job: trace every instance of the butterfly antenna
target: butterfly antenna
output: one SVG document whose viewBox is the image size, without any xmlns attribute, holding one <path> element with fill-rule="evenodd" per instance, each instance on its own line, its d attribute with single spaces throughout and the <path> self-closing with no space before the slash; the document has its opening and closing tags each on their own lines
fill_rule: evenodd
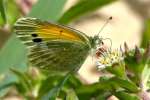
<svg viewBox="0 0 150 100">
<path fill-rule="evenodd" d="M 99 36 L 99 35 L 108 23 L 111 19 L 112 21 L 112 16 L 108 18 L 98 33 L 97 36 Z"/>
</svg>

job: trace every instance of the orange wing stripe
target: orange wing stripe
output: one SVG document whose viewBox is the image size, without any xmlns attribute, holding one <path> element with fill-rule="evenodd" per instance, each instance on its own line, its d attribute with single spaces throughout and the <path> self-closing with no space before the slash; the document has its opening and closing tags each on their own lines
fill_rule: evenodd
<svg viewBox="0 0 150 100">
<path fill-rule="evenodd" d="M 78 35 L 76 35 L 76 33 L 71 32 L 73 31 L 69 31 L 63 28 L 57 26 L 51 25 L 40 25 L 42 26 L 38 27 L 36 31 L 37 31 L 37 33 L 40 37 L 47 38 L 56 38 L 60 39 L 71 40 L 82 41 Z"/>
</svg>

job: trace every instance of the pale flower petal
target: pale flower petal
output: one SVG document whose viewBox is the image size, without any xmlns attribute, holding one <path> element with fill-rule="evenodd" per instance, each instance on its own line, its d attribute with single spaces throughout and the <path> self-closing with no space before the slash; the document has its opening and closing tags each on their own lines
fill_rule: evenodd
<svg viewBox="0 0 150 100">
<path fill-rule="evenodd" d="M 96 66 L 97 64 L 97 69 L 100 70 L 105 68 L 109 66 L 112 66 L 113 64 L 121 62 L 124 58 L 123 53 L 122 51 L 118 50 L 110 50 L 112 51 L 108 50 L 104 52 L 103 52 L 102 56 L 101 56 L 97 59 Z"/>
</svg>

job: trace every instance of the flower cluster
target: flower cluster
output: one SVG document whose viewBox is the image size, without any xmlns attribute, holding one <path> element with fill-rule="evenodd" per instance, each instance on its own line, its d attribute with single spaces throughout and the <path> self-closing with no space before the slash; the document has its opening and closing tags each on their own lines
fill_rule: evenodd
<svg viewBox="0 0 150 100">
<path fill-rule="evenodd" d="M 99 56 L 96 63 L 97 65 L 98 70 L 104 69 L 105 68 L 109 66 L 113 66 L 112 65 L 120 62 L 124 59 L 123 52 L 122 51 L 117 49 L 118 50 L 114 50 L 108 49 L 103 52 L 101 52 L 101 56 Z"/>
</svg>

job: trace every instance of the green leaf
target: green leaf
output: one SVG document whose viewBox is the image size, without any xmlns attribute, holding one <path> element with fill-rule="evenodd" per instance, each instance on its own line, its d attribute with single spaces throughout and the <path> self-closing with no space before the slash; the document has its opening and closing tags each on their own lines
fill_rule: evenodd
<svg viewBox="0 0 150 100">
<path fill-rule="evenodd" d="M 46 93 L 40 98 L 43 100 L 56 100 L 56 98 L 58 95 L 60 91 L 64 85 L 68 80 L 69 76 L 70 78 L 70 73 L 69 73 L 64 77 L 63 77 L 62 81 L 61 79 L 57 86 L 53 88 Z"/>
<path fill-rule="evenodd" d="M 5 77 L 1 80 L 0 81 L 0 97 L 2 97 L 7 94 L 11 86 L 15 85 L 15 79 L 16 79 L 14 75 L 13 74 L 9 74 L 7 73 L 3 76 Z M 9 73 L 10 73 L 10 72 L 9 71 Z M 10 76 L 11 76 L 11 77 L 10 78 Z"/>
<path fill-rule="evenodd" d="M 105 5 L 113 2 L 117 0 L 83 0 L 79 2 L 73 6 L 67 11 L 65 12 L 59 20 L 58 22 L 61 23 L 66 24 L 79 17 L 82 15 L 87 14 L 85 13 L 91 12 L 99 8 L 100 7 L 105 6 Z"/>
<path fill-rule="evenodd" d="M 118 99 L 119 97 L 119 100 L 140 100 L 139 97 L 134 94 L 131 94 L 124 92 L 121 91 L 114 94 Z"/>
<path fill-rule="evenodd" d="M 144 54 L 144 49 L 139 48 L 141 49 L 139 49 L 135 48 L 137 49 L 133 49 L 127 52 L 129 53 L 126 55 L 124 62 L 125 60 L 126 68 L 129 72 L 130 71 L 131 74 L 132 72 L 132 75 L 128 75 L 128 79 L 129 77 L 134 83 L 139 84 L 140 82 L 142 73 L 145 66 L 145 61 L 146 57 L 145 56 L 143 60 L 142 58 L 144 57 L 142 57 Z M 137 62 L 137 59 L 141 59 L 141 61 Z M 137 57 L 138 56 L 140 57 Z"/>
<path fill-rule="evenodd" d="M 79 99 L 76 94 L 74 90 L 72 89 L 68 90 L 67 93 L 66 100 L 79 100 Z"/>
<path fill-rule="evenodd" d="M 5 7 L 4 0 L 0 0 L 0 15 L 1 15 L 4 22 L 5 24 L 7 22 L 6 13 Z"/>
<path fill-rule="evenodd" d="M 145 21 L 145 26 L 144 33 L 142 33 L 142 38 L 141 47 L 145 48 L 150 40 L 150 19 L 149 19 Z"/>
<path fill-rule="evenodd" d="M 19 84 L 21 85 L 24 90 L 25 88 L 25 92 L 28 91 L 30 91 L 31 87 L 32 89 L 31 81 L 27 76 L 26 74 L 15 69 L 11 68 L 11 71 L 16 75 L 19 80 Z M 16 88 L 17 88 L 17 87 L 16 86 Z"/>
<path fill-rule="evenodd" d="M 142 79 L 143 89 L 146 90 L 150 88 L 149 86 L 148 88 L 148 82 L 150 79 L 150 69 L 149 65 L 145 65 L 144 69 L 142 73 Z"/>
<path fill-rule="evenodd" d="M 97 96 L 96 94 L 96 99 L 94 100 L 107 100 L 109 96 L 110 97 L 112 95 L 111 92 L 107 91 L 103 92 L 100 92 Z"/>
<path fill-rule="evenodd" d="M 40 98 L 45 94 L 49 92 L 53 87 L 56 87 L 62 78 L 64 76 L 58 75 L 51 75 L 53 76 L 49 75 L 46 79 L 42 81 L 42 85 L 41 85 L 38 95 L 39 93 L 38 98 Z"/>
<path fill-rule="evenodd" d="M 83 85 L 75 89 L 76 92 L 79 97 L 79 99 L 85 99 L 90 98 L 92 97 L 100 95 L 98 94 L 103 94 L 108 93 L 104 96 L 101 95 L 97 98 L 105 98 L 114 93 L 114 91 L 119 91 L 117 90 L 124 89 L 126 91 L 131 92 L 138 93 L 139 89 L 138 88 L 134 83 L 130 82 L 130 81 L 115 77 L 109 78 L 106 79 L 105 77 L 101 79 L 100 78 L 100 82 L 88 85 Z"/>
<path fill-rule="evenodd" d="M 104 80 L 105 81 L 95 83 L 88 85 L 83 85 L 77 88 L 75 88 L 76 94 L 78 95 L 79 99 L 87 100 L 88 99 L 95 96 L 97 97 L 99 94 L 103 94 L 108 91 L 112 91 L 112 89 L 111 82 L 107 80 L 106 81 Z M 102 97 L 101 95 L 100 97 Z"/>
<path fill-rule="evenodd" d="M 137 86 L 132 82 L 127 80 L 115 77 L 114 77 L 109 80 L 109 81 L 114 84 L 121 87 L 122 88 L 126 89 L 127 91 L 137 93 L 139 90 Z"/>
<path fill-rule="evenodd" d="M 68 81 L 65 85 L 72 88 L 78 88 L 78 87 L 83 85 L 81 81 L 80 80 L 76 75 L 72 74 L 68 80 Z"/>
<path fill-rule="evenodd" d="M 123 64 L 117 64 L 106 68 L 107 71 L 113 74 L 118 77 L 122 78 L 126 78 L 125 67 L 126 66 L 122 63 Z"/>
<path fill-rule="evenodd" d="M 133 72 L 137 77 L 138 79 L 141 73 L 138 73 L 142 71 L 140 67 L 141 65 L 142 64 L 138 64 L 136 61 L 134 56 L 135 50 L 132 50 L 132 51 L 127 54 L 129 54 L 131 55 L 127 55 L 125 58 L 126 68 Z"/>
<path fill-rule="evenodd" d="M 48 21 L 48 20 L 52 21 L 56 21 L 60 18 L 64 5 L 65 4 L 67 0 L 39 0 L 37 4 L 34 6 L 33 7 L 30 14 L 27 16 L 31 17 L 35 17 L 41 19 L 43 19 Z"/>
<path fill-rule="evenodd" d="M 15 82 L 11 82 L 11 83 L 1 85 L 0 87 L 0 91 L 2 91 L 2 90 L 10 87 L 11 86 L 15 86 L 16 83 Z"/>
<path fill-rule="evenodd" d="M 10 67 L 15 67 L 15 68 L 24 70 L 25 68 L 26 66 L 27 68 L 26 62 L 27 64 L 26 59 L 26 57 L 25 46 L 23 45 L 22 44 L 16 37 L 17 36 L 13 35 L 12 36 L 7 42 L 3 48 L 1 49 L 0 54 L 0 73 L 3 73 L 8 71 Z M 19 49 L 22 48 L 22 50 Z"/>
<path fill-rule="evenodd" d="M 2 25 L 6 24 L 6 23 L 10 25 L 11 29 L 12 27 L 12 26 L 17 19 L 19 16 L 20 18 L 20 10 L 19 10 L 17 5 L 16 4 L 15 0 L 0 0 L 0 1 L 4 1 L 4 6 L 5 16 L 4 15 L 3 16 L 1 17 L 0 18 L 0 25 Z M 5 20 L 4 20 L 1 19 L 4 19 L 4 18 L 3 17 L 4 16 L 5 18 L 5 19 Z M 0 7 L 2 7 L 1 4 Z M 5 21 L 5 23 L 3 22 Z"/>
<path fill-rule="evenodd" d="M 16 4 L 15 0 L 6 0 L 6 11 L 7 17 L 6 15 L 7 19 L 7 23 L 11 26 L 11 29 L 16 20 L 20 17 L 21 13 L 19 9 L 18 8 L 17 4 Z"/>
</svg>

